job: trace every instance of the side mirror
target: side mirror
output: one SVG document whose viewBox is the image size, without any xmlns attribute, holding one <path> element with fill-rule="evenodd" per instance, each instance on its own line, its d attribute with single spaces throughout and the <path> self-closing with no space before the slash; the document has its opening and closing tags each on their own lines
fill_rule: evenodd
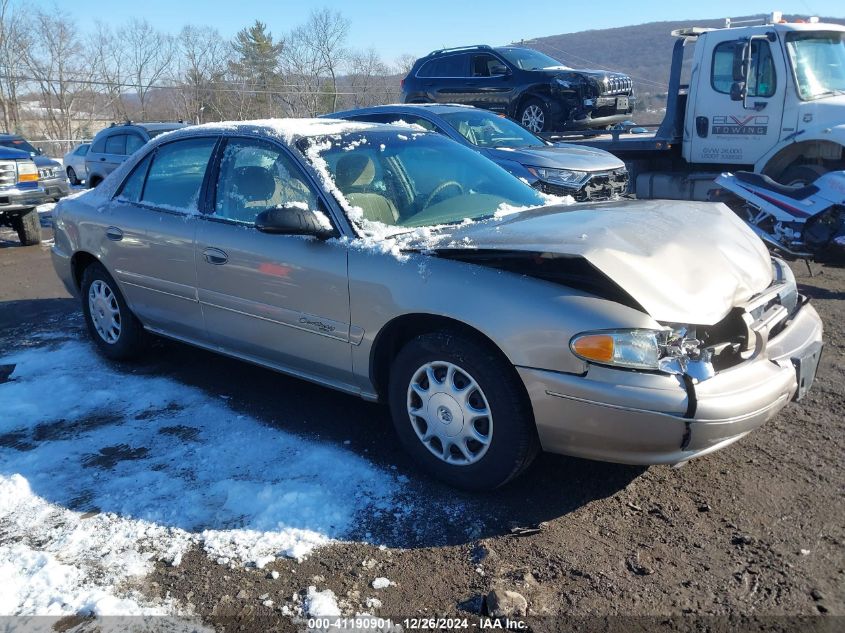
<svg viewBox="0 0 845 633">
<path fill-rule="evenodd" d="M 740 41 L 735 44 L 733 56 L 732 71 L 732 78 L 734 82 L 744 82 L 746 78 L 747 61 L 746 57 L 749 51 L 749 47 L 747 42 Z"/>
<path fill-rule="evenodd" d="M 313 211 L 298 207 L 288 206 L 268 209 L 261 212 L 256 216 L 255 225 L 256 229 L 265 233 L 291 235 L 310 235 L 323 239 L 327 239 L 336 235 L 334 228 L 324 226 Z"/>
<path fill-rule="evenodd" d="M 510 74 L 510 70 L 507 66 L 499 64 L 500 65 L 491 65 L 489 69 L 490 75 L 493 76 L 502 75 L 506 75 Z"/>
<path fill-rule="evenodd" d="M 744 101 L 746 96 L 746 83 L 743 81 L 736 81 L 731 84 L 730 93 L 730 97 L 732 101 Z"/>
</svg>

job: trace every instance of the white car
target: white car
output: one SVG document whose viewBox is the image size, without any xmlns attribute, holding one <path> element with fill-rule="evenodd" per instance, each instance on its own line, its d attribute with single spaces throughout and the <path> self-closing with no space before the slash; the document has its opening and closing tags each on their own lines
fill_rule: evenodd
<svg viewBox="0 0 845 633">
<path fill-rule="evenodd" d="M 85 163 L 85 159 L 90 147 L 90 143 L 83 143 L 78 145 L 72 150 L 64 155 L 63 162 L 68 179 L 71 185 L 78 185 L 87 179 L 87 169 Z"/>
</svg>

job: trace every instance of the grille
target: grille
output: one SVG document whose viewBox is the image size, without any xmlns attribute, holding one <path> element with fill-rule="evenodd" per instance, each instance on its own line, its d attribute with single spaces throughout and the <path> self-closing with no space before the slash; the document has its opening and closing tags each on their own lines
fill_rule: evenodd
<svg viewBox="0 0 845 633">
<path fill-rule="evenodd" d="M 581 188 L 577 190 L 541 181 L 538 183 L 541 191 L 548 194 L 559 196 L 572 195 L 577 202 L 607 200 L 627 193 L 628 187 L 628 174 L 625 168 L 593 175 Z"/>
<path fill-rule="evenodd" d="M 628 94 L 632 91 L 633 83 L 630 78 L 622 76 L 615 77 L 610 77 L 605 85 L 605 87 L 602 92 L 603 95 L 624 94 Z"/>
<path fill-rule="evenodd" d="M 0 161 L 0 187 L 14 186 L 17 181 L 17 169 L 15 161 Z"/>
</svg>

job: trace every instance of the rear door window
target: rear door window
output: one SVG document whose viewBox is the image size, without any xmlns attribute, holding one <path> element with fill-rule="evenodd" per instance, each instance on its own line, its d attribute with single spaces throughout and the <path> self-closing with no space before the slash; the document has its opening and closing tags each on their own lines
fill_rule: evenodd
<svg viewBox="0 0 845 633">
<path fill-rule="evenodd" d="M 152 153 L 146 156 L 133 170 L 124 182 L 117 196 L 119 200 L 130 202 L 137 202 L 140 200 L 152 155 Z"/>
<path fill-rule="evenodd" d="M 207 167 L 218 139 L 209 137 L 186 139 L 169 143 L 160 147 L 155 151 L 140 201 L 165 209 L 189 213 L 197 211 L 200 192 Z"/>
<path fill-rule="evenodd" d="M 129 155 L 135 152 L 145 144 L 145 140 L 141 136 L 137 134 L 128 134 L 126 138 L 126 154 Z"/>
<path fill-rule="evenodd" d="M 126 136 L 123 134 L 115 134 L 117 135 L 112 135 L 107 138 L 105 144 L 105 153 L 109 154 L 122 155 L 126 155 Z"/>
</svg>

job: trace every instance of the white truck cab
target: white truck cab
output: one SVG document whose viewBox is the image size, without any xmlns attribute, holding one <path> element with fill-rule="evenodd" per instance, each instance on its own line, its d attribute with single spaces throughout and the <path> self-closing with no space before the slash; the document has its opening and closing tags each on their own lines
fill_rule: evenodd
<svg viewBox="0 0 845 633">
<path fill-rule="evenodd" d="M 831 24 L 807 23 L 773 23 L 764 25 L 728 28 L 701 32 L 696 41 L 684 127 L 683 156 L 689 163 L 754 166 L 754 171 L 772 176 L 787 184 L 805 180 L 801 175 L 809 170 L 792 169 L 792 175 L 786 172 L 792 167 L 812 165 L 823 167 L 826 161 L 841 162 L 845 136 L 845 27 Z"/>
<path fill-rule="evenodd" d="M 778 11 L 752 25 L 726 22 L 726 28 L 686 28 L 672 32 L 677 38 L 673 53 L 665 118 L 657 130 L 650 133 L 630 133 L 631 128 L 567 139 L 611 151 L 627 163 L 637 197 L 708 200 L 720 189 L 712 180 L 722 171 L 755 171 L 788 185 L 808 184 L 827 171 L 845 169 L 845 26 L 808 21 L 787 22 Z M 688 82 L 682 76 L 686 67 L 690 67 Z"/>
</svg>

